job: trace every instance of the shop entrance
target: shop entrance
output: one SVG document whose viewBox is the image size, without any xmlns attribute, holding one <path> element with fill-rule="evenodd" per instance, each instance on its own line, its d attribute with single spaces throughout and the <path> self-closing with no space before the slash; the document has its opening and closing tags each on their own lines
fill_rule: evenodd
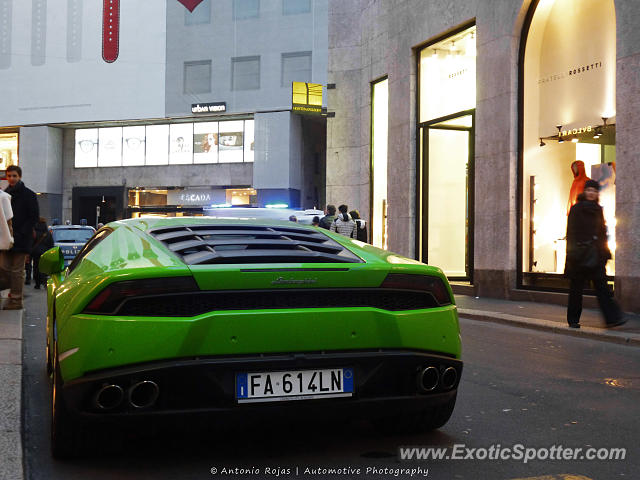
<svg viewBox="0 0 640 480">
<path fill-rule="evenodd" d="M 85 219 L 87 224 L 94 227 L 99 223 L 105 224 L 123 218 L 123 187 L 75 187 L 72 191 L 72 224 L 81 224 Z"/>
<path fill-rule="evenodd" d="M 473 169 L 474 147 L 474 109 L 434 120 L 421 125 L 423 146 L 423 161 L 422 191 L 427 193 L 422 197 L 423 224 L 422 222 L 422 257 L 423 261 L 441 268 L 450 279 L 472 280 L 473 264 Z"/>
<path fill-rule="evenodd" d="M 473 213 L 474 155 L 476 88 L 476 25 L 466 25 L 423 47 L 418 53 L 418 95 L 418 140 L 416 240 L 416 251 L 419 260 L 442 269 L 449 279 L 473 283 Z"/>
</svg>

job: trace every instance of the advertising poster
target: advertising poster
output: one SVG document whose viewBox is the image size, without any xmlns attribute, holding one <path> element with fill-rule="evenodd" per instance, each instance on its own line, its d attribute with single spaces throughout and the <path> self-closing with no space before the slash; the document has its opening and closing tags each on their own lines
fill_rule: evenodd
<svg viewBox="0 0 640 480">
<path fill-rule="evenodd" d="M 219 122 L 219 163 L 239 163 L 243 162 L 243 133 L 244 121 L 240 120 L 241 121 L 235 121 Z"/>
<path fill-rule="evenodd" d="M 75 133 L 75 168 L 96 167 L 97 165 L 98 151 L 98 129 L 78 129 Z"/>
<path fill-rule="evenodd" d="M 146 126 L 146 165 L 168 165 L 169 139 L 169 127 L 168 123 L 163 125 L 150 125 Z"/>
<path fill-rule="evenodd" d="M 254 162 L 254 120 L 245 120 L 244 139 L 244 162 Z"/>
<path fill-rule="evenodd" d="M 191 164 L 193 159 L 193 123 L 184 123 L 182 124 L 170 124 L 170 149 L 169 164 Z"/>
<path fill-rule="evenodd" d="M 195 123 L 193 127 L 193 140 L 194 162 L 198 164 L 209 163 L 218 163 L 218 122 L 205 122 L 203 123 Z"/>
<path fill-rule="evenodd" d="M 122 166 L 122 127 L 110 127 L 108 128 L 101 128 L 98 130 L 99 136 L 98 147 L 98 167 Z"/>
<path fill-rule="evenodd" d="M 146 146 L 145 137 L 145 126 L 131 126 L 129 127 L 123 127 L 123 140 L 122 145 L 123 151 L 122 162 L 123 166 L 143 166 L 145 162 L 145 150 Z"/>
</svg>

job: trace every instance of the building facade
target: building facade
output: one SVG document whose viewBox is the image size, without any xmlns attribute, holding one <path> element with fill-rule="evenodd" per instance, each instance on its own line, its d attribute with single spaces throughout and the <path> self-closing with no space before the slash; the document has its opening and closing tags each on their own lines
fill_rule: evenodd
<svg viewBox="0 0 640 480">
<path fill-rule="evenodd" d="M 609 246 L 615 257 L 607 263 L 607 273 L 624 310 L 640 312 L 640 300 L 634 291 L 640 275 L 640 200 L 633 182 L 640 165 L 637 156 L 640 140 L 635 133 L 640 101 L 640 35 L 635 25 L 640 15 L 639 3 L 616 0 L 523 0 L 503 2 L 493 0 L 401 1 L 396 2 L 361 0 L 346 2 L 329 0 L 329 72 L 327 140 L 327 201 L 357 206 L 370 225 L 373 243 L 441 267 L 461 292 L 492 297 L 565 301 L 568 282 L 564 277 L 566 216 L 587 178 L 598 180 L 609 233 Z"/>
<path fill-rule="evenodd" d="M 283 202 L 293 207 L 312 207 L 324 201 L 325 118 L 291 113 L 292 81 L 325 84 L 327 71 L 327 0 L 227 0 L 128 2 L 117 0 L 69 0 L 62 2 L 0 0 L 0 81 L 5 96 L 0 114 L 0 172 L 13 163 L 21 166 L 25 183 L 39 194 L 41 214 L 47 218 L 93 225 L 129 216 L 200 214 L 207 204 L 263 205 Z"/>
</svg>

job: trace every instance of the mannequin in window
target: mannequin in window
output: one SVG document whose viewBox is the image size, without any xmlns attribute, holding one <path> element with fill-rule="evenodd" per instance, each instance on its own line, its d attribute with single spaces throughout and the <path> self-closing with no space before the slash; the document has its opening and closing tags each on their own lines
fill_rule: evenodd
<svg viewBox="0 0 640 480">
<path fill-rule="evenodd" d="M 571 168 L 574 178 L 573 182 L 571 186 L 567 208 L 567 216 L 569 213 L 569 211 L 573 205 L 577 203 L 577 198 L 579 194 L 583 192 L 586 181 L 591 179 L 586 175 L 584 162 L 580 160 L 576 160 L 571 164 Z"/>
</svg>

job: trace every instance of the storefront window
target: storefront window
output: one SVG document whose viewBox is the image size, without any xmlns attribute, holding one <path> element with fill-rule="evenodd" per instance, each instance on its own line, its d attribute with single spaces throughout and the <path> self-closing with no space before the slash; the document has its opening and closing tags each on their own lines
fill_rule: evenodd
<svg viewBox="0 0 640 480">
<path fill-rule="evenodd" d="M 254 120 L 230 120 L 215 122 L 184 123 L 79 129 L 75 131 L 75 168 L 125 166 L 162 165 L 223 163 L 246 163 L 254 161 Z M 3 139 L 0 135 L 0 148 Z M 17 140 L 15 156 L 17 159 Z"/>
<path fill-rule="evenodd" d="M 371 149 L 372 161 L 372 226 L 371 230 L 372 238 L 372 244 L 380 248 L 387 248 L 387 184 L 388 110 L 388 78 L 372 84 L 372 144 Z"/>
<path fill-rule="evenodd" d="M 257 191 L 252 187 L 226 188 L 192 187 L 137 187 L 128 191 L 128 210 L 131 217 L 136 218 L 147 216 L 169 216 L 202 215 L 205 207 L 215 206 L 219 207 L 224 206 L 228 207 L 237 206 L 255 206 L 257 202 Z"/>
<path fill-rule="evenodd" d="M 5 171 L 9 165 L 18 165 L 18 133 L 0 133 L 0 171 Z"/>
<path fill-rule="evenodd" d="M 584 183 L 589 177 L 601 183 L 600 202 L 603 206 L 609 230 L 609 244 L 611 251 L 615 254 L 615 42 L 615 13 L 613 0 L 540 0 L 533 14 L 526 40 L 523 74 L 524 97 L 523 126 L 521 249 L 523 285 L 544 288 L 566 288 L 568 282 L 563 277 L 566 247 L 565 239 L 568 210 L 582 191 Z M 614 275 L 614 261 L 608 261 L 607 274 Z"/>
<path fill-rule="evenodd" d="M 472 280 L 473 224 L 473 174 L 476 62 L 475 25 L 450 36 L 421 50 L 419 56 L 419 136 L 420 142 L 418 251 L 420 260 L 439 267 L 452 279 Z"/>
</svg>

